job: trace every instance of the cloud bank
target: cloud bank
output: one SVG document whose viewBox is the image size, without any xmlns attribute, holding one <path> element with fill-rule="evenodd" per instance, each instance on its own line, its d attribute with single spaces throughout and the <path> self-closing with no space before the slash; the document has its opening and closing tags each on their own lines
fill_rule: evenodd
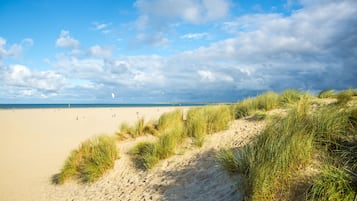
<svg viewBox="0 0 357 201">
<path fill-rule="evenodd" d="M 61 31 L 59 38 L 55 41 L 57 47 L 68 48 L 66 52 L 49 61 L 52 70 L 42 71 L 34 71 L 25 66 L 18 64 L 8 66 L 0 62 L 0 95 L 9 99 L 14 95 L 21 97 L 46 97 L 59 100 L 76 100 L 80 97 L 82 101 L 107 102 L 111 100 L 111 92 L 116 93 L 118 101 L 127 102 L 202 101 L 235 101 L 245 96 L 252 95 L 265 90 L 281 91 L 287 88 L 296 88 L 304 90 L 317 91 L 328 88 L 338 88 L 357 87 L 357 8 L 355 0 L 327 1 L 316 3 L 302 1 L 303 7 L 287 16 L 277 13 L 246 14 L 235 18 L 225 19 L 229 12 L 230 5 L 228 1 L 209 0 L 195 1 L 178 1 L 173 8 L 171 1 L 156 0 L 152 1 L 138 0 L 135 5 L 141 13 L 142 29 L 180 21 L 198 25 L 220 19 L 219 30 L 226 34 L 226 38 L 195 49 L 177 52 L 166 56 L 154 55 L 114 55 L 112 47 L 97 45 L 81 49 L 80 54 L 71 54 L 71 49 L 79 47 L 80 42 L 70 36 L 68 31 Z M 155 37 L 144 31 L 137 35 L 138 44 L 164 45 L 169 46 L 170 42 L 164 29 L 158 28 L 160 34 Z M 15 50 L 17 45 L 7 45 L 5 39 L 0 38 L 0 61 L 7 59 Z M 200 39 L 208 35 L 204 31 L 177 36 L 181 39 Z M 165 22 L 158 18 L 165 18 Z M 98 28 L 105 27 L 98 24 Z"/>
</svg>

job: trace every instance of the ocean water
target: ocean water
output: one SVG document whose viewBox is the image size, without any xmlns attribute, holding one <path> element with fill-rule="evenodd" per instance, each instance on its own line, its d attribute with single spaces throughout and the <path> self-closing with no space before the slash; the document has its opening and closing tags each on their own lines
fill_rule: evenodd
<svg viewBox="0 0 357 201">
<path fill-rule="evenodd" d="M 207 105 L 210 103 L 164 103 L 160 104 L 0 104 L 0 109 L 26 109 L 47 108 L 100 108 L 119 107 L 158 107 L 179 106 L 200 106 Z"/>
</svg>

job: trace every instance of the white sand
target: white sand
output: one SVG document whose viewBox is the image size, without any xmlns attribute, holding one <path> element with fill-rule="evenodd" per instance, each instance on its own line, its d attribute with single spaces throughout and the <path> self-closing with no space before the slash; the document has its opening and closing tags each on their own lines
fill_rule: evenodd
<svg viewBox="0 0 357 201">
<path fill-rule="evenodd" d="M 79 144 L 91 136 L 101 134 L 114 134 L 118 129 L 122 122 L 134 123 L 138 118 L 143 116 L 145 120 L 156 119 L 164 112 L 171 111 L 174 107 L 142 107 L 138 108 L 91 108 L 49 109 L 28 109 L 0 110 L 0 201 L 10 200 L 13 201 L 36 200 L 43 195 L 42 189 L 49 183 L 50 177 L 59 171 L 64 161 L 69 154 L 71 150 L 77 148 Z"/>
<path fill-rule="evenodd" d="M 241 200 L 240 187 L 236 185 L 239 178 L 229 176 L 216 161 L 216 152 L 223 147 L 237 147 L 247 142 L 249 138 L 258 133 L 264 126 L 264 122 L 253 122 L 245 120 L 237 120 L 233 122 L 229 130 L 208 136 L 203 147 L 199 148 L 192 146 L 189 139 L 181 150 L 177 150 L 177 154 L 157 164 L 152 170 L 144 171 L 136 169 L 129 155 L 128 151 L 139 141 L 155 140 L 154 136 L 147 136 L 126 140 L 118 143 L 120 154 L 120 159 L 116 161 L 114 169 L 111 170 L 95 183 L 88 185 L 81 184 L 71 181 L 59 186 L 50 183 L 50 177 L 58 172 L 69 152 L 90 136 L 103 133 L 112 134 L 117 130 L 121 122 L 134 123 L 139 116 L 144 116 L 146 120 L 156 119 L 164 112 L 173 110 L 173 107 L 162 107 L 158 108 L 107 108 L 85 109 L 42 109 L 20 110 L 0 110 L 0 133 L 1 137 L 0 152 L 1 163 L 0 168 L 0 201 L 5 200 L 21 201 L 32 200 L 40 201 L 63 200 L 159 200 Z"/>
</svg>

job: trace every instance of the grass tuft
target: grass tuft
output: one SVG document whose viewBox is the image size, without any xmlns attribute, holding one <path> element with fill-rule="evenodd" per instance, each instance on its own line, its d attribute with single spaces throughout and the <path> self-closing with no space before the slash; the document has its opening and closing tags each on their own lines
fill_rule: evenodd
<svg viewBox="0 0 357 201">
<path fill-rule="evenodd" d="M 54 184 L 63 184 L 67 180 L 72 178 L 81 180 L 84 183 L 93 182 L 100 178 L 107 170 L 111 169 L 114 165 L 114 161 L 118 158 L 118 154 L 116 146 L 114 139 L 108 136 L 103 135 L 88 140 L 82 143 L 80 147 L 76 150 L 72 151 L 70 155 L 66 160 L 59 174 L 55 175 L 52 180 Z"/>
<path fill-rule="evenodd" d="M 279 97 L 279 103 L 281 106 L 285 106 L 293 104 L 300 100 L 302 96 L 306 96 L 306 93 L 303 92 L 295 89 L 288 89 L 284 91 L 283 91 Z"/>
<path fill-rule="evenodd" d="M 318 94 L 318 98 L 334 98 L 335 96 L 335 91 L 332 89 L 327 89 L 323 90 Z"/>
<path fill-rule="evenodd" d="M 349 89 L 341 91 L 337 94 L 337 104 L 341 105 L 345 105 L 346 104 L 351 100 L 354 95 L 354 93 L 355 93 L 353 89 Z"/>
<path fill-rule="evenodd" d="M 231 112 L 229 107 L 225 105 L 218 106 L 208 106 L 197 108 L 190 109 L 187 114 L 186 124 L 186 132 L 188 136 L 193 137 L 194 141 L 194 144 L 198 146 L 202 146 L 206 135 L 228 129 L 229 123 L 232 119 Z"/>
<path fill-rule="evenodd" d="M 351 186 L 353 180 L 352 175 L 347 172 L 341 168 L 337 168 L 332 165 L 328 165 L 322 168 L 322 172 L 314 179 L 313 184 L 309 190 L 307 196 L 309 200 L 318 201 L 333 200 L 350 201 L 355 200 L 356 196 L 356 188 L 354 191 L 352 184 Z"/>
<path fill-rule="evenodd" d="M 166 130 L 172 129 L 175 125 L 181 124 L 183 120 L 183 115 L 182 111 L 177 109 L 178 110 L 171 111 L 173 112 L 168 112 L 161 115 L 158 121 L 158 129 L 161 133 L 162 132 Z"/>
</svg>

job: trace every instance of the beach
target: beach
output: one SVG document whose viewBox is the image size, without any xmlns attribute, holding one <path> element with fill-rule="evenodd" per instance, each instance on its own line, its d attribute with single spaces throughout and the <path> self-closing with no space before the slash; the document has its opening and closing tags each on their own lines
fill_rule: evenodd
<svg viewBox="0 0 357 201">
<path fill-rule="evenodd" d="M 216 156 L 220 149 L 242 146 L 248 142 L 263 129 L 266 124 L 262 121 L 252 121 L 245 119 L 234 120 L 230 124 L 229 129 L 207 136 L 202 147 L 194 146 L 191 139 L 187 139 L 173 155 L 167 159 L 161 161 L 150 170 L 137 169 L 129 153 L 132 148 L 139 142 L 154 141 L 158 139 L 151 134 L 116 142 L 120 158 L 115 161 L 114 168 L 105 173 L 98 181 L 90 184 L 83 184 L 72 180 L 62 185 L 51 184 L 51 177 L 59 172 L 65 160 L 73 149 L 77 148 L 80 143 L 93 136 L 103 134 L 114 135 L 121 123 L 125 122 L 132 125 L 139 118 L 144 117 L 146 121 L 157 120 L 162 113 L 174 110 L 178 107 L 140 107 L 138 108 L 73 108 L 51 109 L 14 109 L 0 110 L 0 131 L 1 135 L 0 154 L 1 161 L 0 172 L 0 201 L 26 201 L 89 200 L 195 200 L 242 200 L 242 188 L 237 184 L 239 177 L 229 175 L 218 162 Z M 180 107 L 185 113 L 190 107 Z"/>
<path fill-rule="evenodd" d="M 156 119 L 163 113 L 175 109 L 175 107 L 130 107 L 126 108 L 62 108 L 40 109 L 4 109 L 0 110 L 0 157 L 1 161 L 0 170 L 0 201 L 11 200 L 15 201 L 34 200 L 41 200 L 46 186 L 50 185 L 50 179 L 52 175 L 58 173 L 70 151 L 77 148 L 81 142 L 93 136 L 103 134 L 114 135 L 123 121 L 131 125 L 139 118 L 143 117 L 147 121 L 152 119 Z"/>
</svg>

